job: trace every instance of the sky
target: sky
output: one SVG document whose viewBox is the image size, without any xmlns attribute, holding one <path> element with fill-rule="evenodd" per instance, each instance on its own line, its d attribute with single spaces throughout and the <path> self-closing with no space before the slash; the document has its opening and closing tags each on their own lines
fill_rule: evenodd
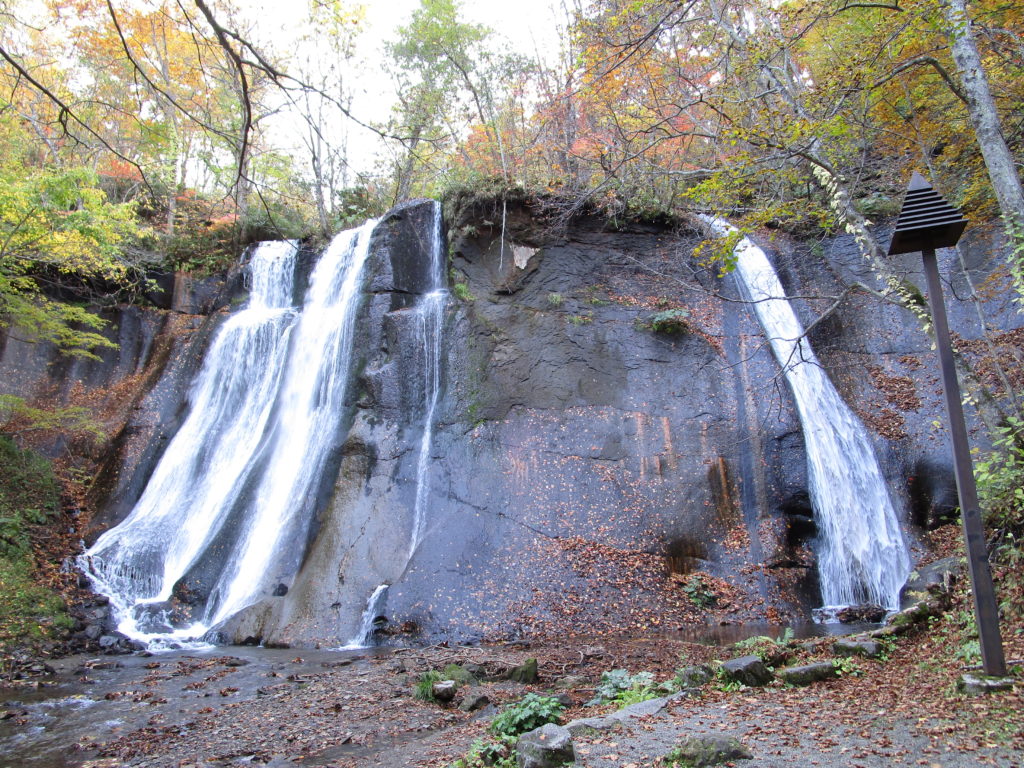
<svg viewBox="0 0 1024 768">
<path fill-rule="evenodd" d="M 361 120 L 367 122 L 385 122 L 394 98 L 393 86 L 377 63 L 382 59 L 385 41 L 393 38 L 396 27 L 408 22 L 421 0 L 365 0 L 366 20 L 357 44 L 357 57 L 363 61 L 351 111 Z M 515 0 L 511 2 L 495 0 L 462 0 L 462 12 L 466 21 L 485 25 L 510 43 L 512 50 L 532 58 L 538 56 L 550 59 L 558 50 L 560 19 L 565 19 L 560 0 Z M 296 34 L 296 26 L 305 18 L 305 2 L 301 0 L 241 0 L 241 4 L 263 33 L 288 37 Z M 380 139 L 375 134 L 352 125 L 348 129 L 349 158 L 358 172 L 372 171 L 373 158 L 380 146 Z M 278 124 L 279 140 L 286 142 L 287 125 L 286 121 Z"/>
</svg>

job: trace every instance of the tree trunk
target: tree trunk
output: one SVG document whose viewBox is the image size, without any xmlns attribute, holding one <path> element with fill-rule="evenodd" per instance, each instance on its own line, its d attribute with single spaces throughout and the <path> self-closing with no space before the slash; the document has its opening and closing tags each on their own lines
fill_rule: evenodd
<svg viewBox="0 0 1024 768">
<path fill-rule="evenodd" d="M 1002 215 L 1016 237 L 1024 236 L 1024 194 L 1014 158 L 1007 145 L 1001 129 L 999 117 L 971 28 L 971 22 L 966 10 L 966 0 L 944 0 L 943 6 L 949 27 L 948 31 L 953 59 L 957 66 L 970 117 Z"/>
</svg>

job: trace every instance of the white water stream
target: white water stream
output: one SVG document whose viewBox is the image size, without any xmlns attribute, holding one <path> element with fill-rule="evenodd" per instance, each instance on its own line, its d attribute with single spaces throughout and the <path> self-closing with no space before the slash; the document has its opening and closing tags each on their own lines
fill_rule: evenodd
<svg viewBox="0 0 1024 768">
<path fill-rule="evenodd" d="M 745 236 L 736 247 L 736 273 L 753 303 L 753 307 L 793 393 L 803 429 L 807 456 L 811 500 L 818 529 L 817 555 L 824 608 L 828 610 L 850 605 L 875 604 L 894 611 L 899 607 L 899 593 L 911 569 L 910 558 L 885 481 L 863 425 L 843 401 L 815 356 L 772 266 L 763 251 Z M 735 230 L 722 220 L 702 216 L 720 236 Z"/>
<path fill-rule="evenodd" d="M 444 264 L 445 266 L 441 205 L 435 202 L 430 253 L 431 288 L 421 299 L 414 309 L 424 363 L 424 420 L 417 465 L 416 491 L 413 514 L 413 521 L 409 552 L 410 559 L 422 539 L 426 522 L 427 501 L 430 490 L 429 468 L 435 409 L 439 398 L 441 377 L 441 347 L 444 316 L 448 295 L 445 285 Z"/>
<path fill-rule="evenodd" d="M 248 306 L 227 320 L 214 341 L 190 394 L 189 415 L 165 452 L 136 507 L 122 523 L 105 533 L 82 557 L 82 566 L 98 591 L 109 596 L 124 634 L 148 642 L 201 638 L 210 627 L 250 605 L 294 573 L 309 524 L 318 478 L 327 455 L 335 448 L 352 355 L 353 327 L 370 237 L 376 222 L 337 235 L 316 265 L 301 315 L 292 305 L 296 247 L 289 243 L 263 243 L 251 260 L 252 289 Z M 204 606 L 187 626 L 172 626 L 165 604 L 178 581 L 211 549 L 229 549 L 215 555 L 224 561 Z M 220 539 L 217 534 L 233 525 Z"/>
</svg>

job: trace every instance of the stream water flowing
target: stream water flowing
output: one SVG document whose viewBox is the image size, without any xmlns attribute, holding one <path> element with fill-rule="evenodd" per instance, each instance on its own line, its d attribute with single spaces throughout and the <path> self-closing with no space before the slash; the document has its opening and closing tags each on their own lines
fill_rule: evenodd
<svg viewBox="0 0 1024 768">
<path fill-rule="evenodd" d="M 824 611 L 850 605 L 873 604 L 895 611 L 899 606 L 899 592 L 911 569 L 909 553 L 899 525 L 897 514 L 865 428 L 839 395 L 811 347 L 766 254 L 745 236 L 735 248 L 737 276 L 744 288 L 794 396 L 803 431 L 808 462 L 809 492 L 818 530 L 816 549 Z M 724 221 L 704 217 L 719 236 L 735 230 Z"/>
</svg>

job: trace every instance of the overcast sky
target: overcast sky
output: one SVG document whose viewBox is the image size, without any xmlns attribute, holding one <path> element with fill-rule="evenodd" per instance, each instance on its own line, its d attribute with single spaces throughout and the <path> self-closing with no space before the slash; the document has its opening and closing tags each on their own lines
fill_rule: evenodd
<svg viewBox="0 0 1024 768">
<path fill-rule="evenodd" d="M 367 0 L 365 25 L 358 39 L 358 57 L 363 61 L 351 111 L 362 121 L 379 123 L 387 120 L 394 95 L 391 81 L 384 76 L 380 66 L 385 41 L 393 39 L 396 27 L 408 23 L 413 12 L 420 4 L 419 0 Z M 531 58 L 537 55 L 546 57 L 557 53 L 559 25 L 565 23 L 560 0 L 516 0 L 512 2 L 493 0 L 462 0 L 463 14 L 466 21 L 485 25 L 510 43 L 513 50 Z M 260 30 L 259 38 L 271 36 L 279 46 L 282 36 L 286 39 L 297 35 L 296 25 L 301 24 L 306 16 L 304 2 L 273 0 L 242 0 L 243 6 Z M 349 125 L 349 161 L 362 172 L 371 170 L 372 156 L 380 146 L 380 139 L 374 134 Z M 274 144 L 288 144 L 288 120 L 280 121 L 275 130 Z"/>
</svg>

